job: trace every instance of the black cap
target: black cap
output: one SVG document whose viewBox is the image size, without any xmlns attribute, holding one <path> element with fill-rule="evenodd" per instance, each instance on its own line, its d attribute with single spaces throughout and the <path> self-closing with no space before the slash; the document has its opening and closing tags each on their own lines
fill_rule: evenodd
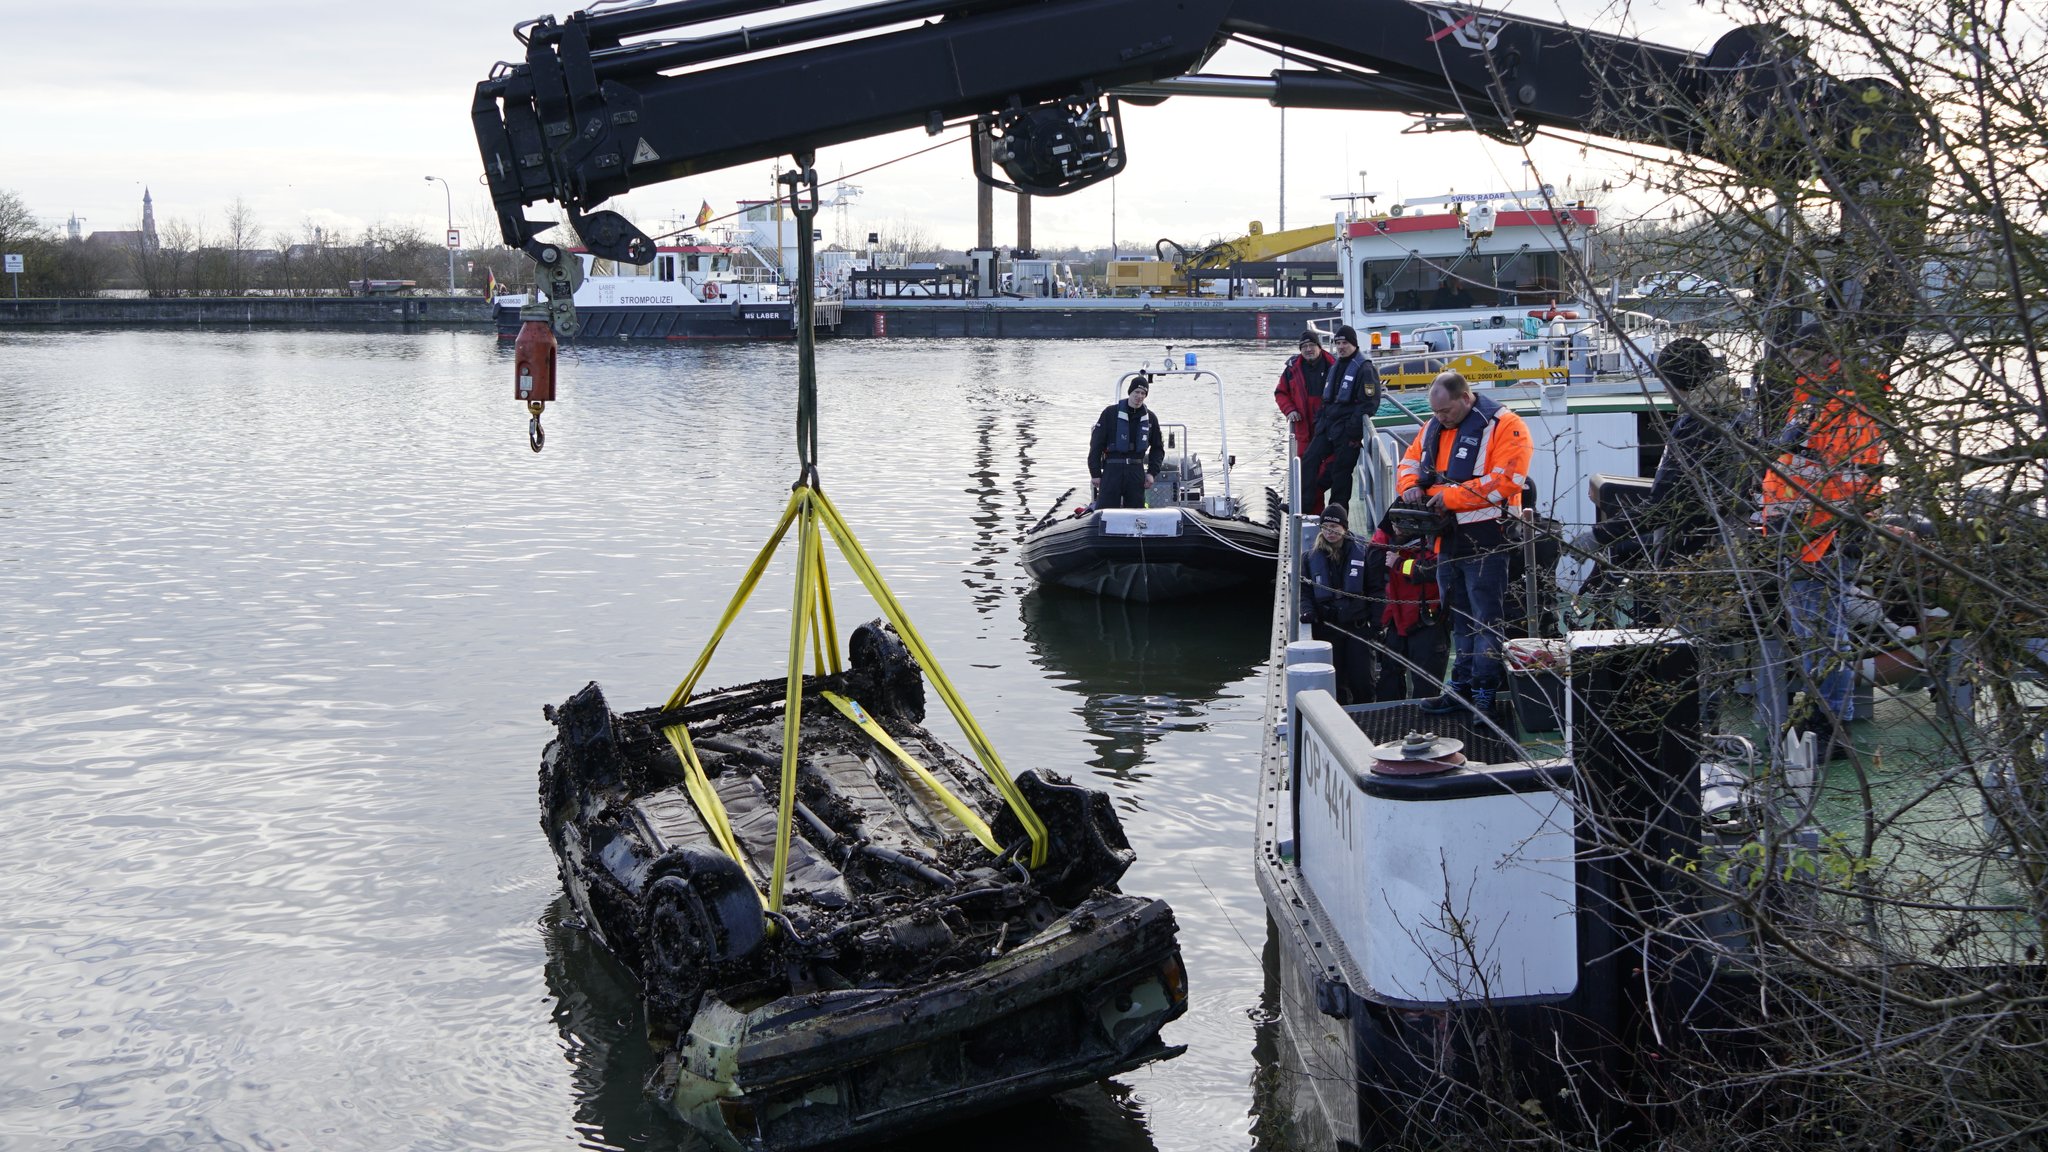
<svg viewBox="0 0 2048 1152">
<path fill-rule="evenodd" d="M 1348 512 L 1345 505 L 1340 502 L 1334 502 L 1327 505 L 1321 513 L 1321 521 L 1326 523 L 1333 522 L 1348 527 Z"/>
<path fill-rule="evenodd" d="M 1320 347 L 1321 339 L 1318 333 L 1312 329 L 1305 329 L 1301 334 L 1297 342 L 1298 345 L 1313 343 Z"/>
<path fill-rule="evenodd" d="M 1336 330 L 1335 339 L 1340 342 L 1350 343 L 1355 347 L 1358 343 L 1355 330 L 1350 325 L 1343 325 Z"/>
<path fill-rule="evenodd" d="M 1722 365 L 1719 359 L 1705 342 L 1697 337 L 1685 336 L 1671 341 L 1658 354 L 1655 365 L 1657 372 L 1669 387 L 1678 392 L 1687 392 L 1707 382 L 1720 372 Z"/>
<path fill-rule="evenodd" d="M 1127 390 L 1127 395 L 1135 392 L 1141 389 L 1145 390 L 1149 393 L 1150 378 L 1144 376 L 1140 376 L 1132 381 Z"/>
</svg>

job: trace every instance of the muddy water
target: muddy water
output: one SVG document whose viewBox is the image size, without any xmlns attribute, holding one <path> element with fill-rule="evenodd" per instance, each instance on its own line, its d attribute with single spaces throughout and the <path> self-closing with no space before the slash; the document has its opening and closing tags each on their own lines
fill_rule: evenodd
<svg viewBox="0 0 2048 1152">
<path fill-rule="evenodd" d="M 0 1148 L 689 1148 L 689 1134 L 645 1106 L 632 988 L 561 916 L 557 878 L 536 822 L 535 765 L 547 732 L 539 710 L 596 677 L 619 707 L 655 703 L 682 677 L 783 502 L 792 473 L 793 350 L 767 347 L 569 349 L 543 455 L 529 452 L 504 350 L 488 335 L 116 333 L 0 336 L 0 748 L 6 821 L 0 840 Z M 1265 606 L 1259 597 L 1142 610 L 1034 592 L 1017 562 L 1018 535 L 1084 474 L 1085 433 L 1119 373 L 1161 353 L 1143 343 L 833 344 L 821 354 L 823 479 L 1012 766 L 1055 767 L 1113 792 L 1141 859 L 1124 886 L 1169 898 L 1181 922 L 1195 1005 L 1167 1034 L 1187 1055 L 918 1145 L 1237 1150 L 1253 1144 L 1265 918 L 1248 866 Z M 1193 346 L 1228 382 L 1237 483 L 1255 492 L 1273 480 L 1284 441 L 1269 389 L 1286 347 Z M 789 609 L 784 565 L 720 651 L 710 683 L 780 674 Z M 1152 403 L 1217 460 L 1214 397 L 1162 384 Z M 840 620 L 866 618 L 842 566 Z"/>
</svg>

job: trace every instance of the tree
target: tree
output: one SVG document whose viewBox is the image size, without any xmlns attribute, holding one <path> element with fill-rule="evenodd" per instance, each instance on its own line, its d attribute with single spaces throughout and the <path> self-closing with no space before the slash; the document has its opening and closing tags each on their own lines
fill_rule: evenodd
<svg viewBox="0 0 2048 1152">
<path fill-rule="evenodd" d="M 298 259 L 298 247 L 291 233 L 285 229 L 278 229 L 269 234 L 272 258 L 266 265 L 265 285 L 271 290 L 286 295 L 299 295 L 301 291 L 302 262 Z"/>
<path fill-rule="evenodd" d="M 1863 132 L 1835 131 L 1810 100 L 1770 106 L 1771 127 L 1798 144 L 1774 153 L 1719 107 L 1689 110 L 1726 131 L 1720 162 L 1644 153 L 1636 177 L 1668 198 L 1620 252 L 1634 269 L 1702 271 L 1731 285 L 1729 333 L 1717 341 L 1752 390 L 1761 433 L 1793 432 L 1776 444 L 1696 399 L 1674 396 L 1676 407 L 1735 436 L 1746 466 L 1683 476 L 1693 500 L 1716 516 L 1713 546 L 1685 561 L 1611 560 L 1615 580 L 1575 601 L 1580 624 L 1672 624 L 1693 638 L 1705 666 L 1706 723 L 1688 724 L 1674 695 L 1646 682 L 1634 712 L 1609 718 L 1693 742 L 1693 759 L 1736 764 L 1743 797 L 1693 849 L 1661 854 L 1582 794 L 1575 797 L 1590 859 L 1619 861 L 1669 894 L 1637 907 L 1623 953 L 1646 957 L 1634 975 L 1653 1004 L 1651 956 L 1701 965 L 1712 977 L 1620 1043 L 1656 1055 L 1640 1075 L 1608 1078 L 1583 1065 L 1557 1069 L 1577 1085 L 1568 1106 L 1603 1140 L 1624 1122 L 1648 1145 L 1683 1149 L 2038 1148 L 2048 1137 L 2048 715 L 2048 367 L 2041 304 L 2048 293 L 2048 15 L 1996 0 L 1925 6 L 1877 0 L 1750 0 L 1731 13 L 1740 23 L 1778 23 L 1834 76 L 1882 76 L 1899 94 L 1870 100 Z M 1847 754 L 1810 783 L 1781 739 L 1838 667 L 1878 679 L 1871 718 L 1847 727 Z M 1860 484 L 1822 492 L 1810 487 L 1800 390 L 1868 416 L 1882 449 Z M 1782 604 L 1825 531 L 1851 567 L 1847 641 L 1800 634 Z M 1569 1146 L 1581 1141 L 1551 1128 L 1556 1102 L 1517 1098 L 1490 1074 L 1462 1087 L 1483 1099 L 1470 1146 Z M 1773 475 L 1829 518 L 1787 515 L 1760 534 L 1751 524 L 1760 478 Z M 1803 384 L 1786 359 L 1758 359 L 1761 336 L 1779 342 L 1802 330 L 1823 352 Z M 1698 828 L 1684 780 L 1673 780 L 1666 820 Z M 1670 108 L 1663 92 L 1618 94 L 1617 108 Z M 1781 719 L 1767 673 L 1783 669 L 1793 704 Z M 1886 138 L 1920 144 L 1880 152 Z"/>
<path fill-rule="evenodd" d="M 1785 335 L 1802 324 L 1816 326 L 1841 395 L 1881 428 L 1883 487 L 1832 498 L 1827 526 L 1788 519 L 1775 534 L 1753 535 L 1727 476 L 1691 476 L 1697 495 L 1723 511 L 1720 545 L 1690 569 L 1644 572 L 1606 614 L 1673 621 L 1717 621 L 1729 660 L 1707 678 L 1740 676 L 1771 646 L 1788 653 L 1802 698 L 1813 696 L 1826 669 L 1907 656 L 1938 675 L 1933 691 L 1882 692 L 1874 720 L 1849 730 L 1853 750 L 1816 794 L 1800 795 L 1775 751 L 1759 765 L 1746 847 L 1686 863 L 1700 905 L 1735 908 L 1754 931 L 1745 957 L 1720 946 L 1770 1011 L 1751 1025 L 1770 1055 L 1759 1064 L 1704 1045 L 1673 1062 L 1671 1099 L 1719 1104 L 1696 1117 L 1720 1146 L 2034 1146 L 2048 1136 L 2048 1035 L 2040 1008 L 2048 940 L 2048 778 L 2043 775 L 2048 649 L 2048 369 L 2038 328 L 2048 261 L 2041 206 L 2048 183 L 2048 139 L 2039 131 L 2048 84 L 2048 38 L 2039 12 L 1989 0 L 1933 8 L 1860 0 L 1756 1 L 1746 16 L 1790 28 L 1835 75 L 1880 75 L 1901 92 L 1891 124 L 1926 143 L 1885 174 L 1799 104 L 1779 110 L 1807 154 L 1754 157 L 1754 164 L 1646 163 L 1644 175 L 1668 192 L 1677 222 L 1646 237 L 1645 253 L 1661 268 L 1700 269 L 1744 291 L 1731 297 L 1742 330 Z M 1791 629 L 1770 591 L 1788 586 L 1824 526 L 1857 562 L 1850 611 L 1866 614 L 1845 651 Z M 1754 369 L 1762 428 L 1771 433 L 1800 419 L 1783 365 L 1766 361 Z M 1749 448 L 1753 469 L 1796 485 L 1809 460 L 1761 443 Z M 1670 948 L 1713 946 L 1700 929 L 1673 919 L 1661 927 Z"/>
<path fill-rule="evenodd" d="M 237 197 L 226 210 L 224 220 L 223 246 L 226 256 L 227 264 L 223 287 L 227 294 L 240 295 L 246 291 L 250 283 L 248 261 L 250 253 L 260 242 L 261 231 L 253 212 L 241 198 Z"/>
<path fill-rule="evenodd" d="M 8 246 L 8 251 L 13 251 L 16 245 L 47 238 L 47 230 L 40 225 L 26 203 L 17 192 L 0 188 L 0 246 Z"/>
<path fill-rule="evenodd" d="M 932 238 L 925 225 L 905 219 L 896 219 L 879 226 L 875 230 L 878 240 L 872 247 L 877 251 L 901 253 L 910 262 L 936 262 L 948 252 Z"/>
<path fill-rule="evenodd" d="M 336 235 L 326 227 L 306 219 L 300 226 L 300 246 L 305 254 L 301 260 L 305 270 L 300 279 L 308 294 L 327 292 L 345 295 L 348 291 L 348 280 L 357 275 L 352 253 L 336 241 Z"/>
<path fill-rule="evenodd" d="M 64 297 L 94 297 L 103 289 L 111 275 L 114 258 L 112 254 L 78 240 L 44 242 L 39 248 L 47 265 L 47 276 L 39 279 L 49 295 Z"/>
</svg>

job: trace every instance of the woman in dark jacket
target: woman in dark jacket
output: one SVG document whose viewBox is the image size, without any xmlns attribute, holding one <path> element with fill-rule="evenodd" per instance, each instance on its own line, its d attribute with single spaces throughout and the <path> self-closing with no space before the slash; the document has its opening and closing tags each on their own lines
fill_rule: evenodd
<svg viewBox="0 0 2048 1152">
<path fill-rule="evenodd" d="M 1331 503 L 1322 511 L 1319 537 L 1304 558 L 1302 619 L 1312 624 L 1313 638 L 1330 642 L 1341 704 L 1372 703 L 1374 682 L 1373 623 L 1367 589 L 1368 558 L 1365 543 L 1349 535 L 1347 510 L 1343 503 Z"/>
</svg>

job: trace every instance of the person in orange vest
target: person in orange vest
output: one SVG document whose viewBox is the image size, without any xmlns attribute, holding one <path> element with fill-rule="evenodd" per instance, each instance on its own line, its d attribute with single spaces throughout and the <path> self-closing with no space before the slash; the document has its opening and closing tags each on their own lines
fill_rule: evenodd
<svg viewBox="0 0 2048 1152">
<path fill-rule="evenodd" d="M 1448 652 L 1446 631 L 1443 623 L 1432 540 L 1421 520 L 1428 517 L 1420 508 L 1390 506 L 1370 539 L 1366 567 L 1368 600 L 1375 607 L 1382 651 L 1375 697 L 1381 701 L 1425 698 L 1439 692 Z"/>
<path fill-rule="evenodd" d="M 1427 394 L 1433 417 L 1410 444 L 1398 469 L 1399 500 L 1432 509 L 1447 519 L 1436 547 L 1440 599 L 1451 620 L 1455 658 L 1447 690 L 1421 706 L 1425 712 L 1446 713 L 1469 707 L 1485 715 L 1502 685 L 1501 645 L 1510 547 L 1505 528 L 1507 519 L 1518 514 L 1534 447 L 1524 420 L 1488 396 L 1476 394 L 1462 375 L 1450 370 L 1437 375 Z"/>
<path fill-rule="evenodd" d="M 1853 670 L 1846 607 L 1850 598 L 1849 569 L 1843 554 L 1843 527 L 1832 508 L 1860 510 L 1882 493 L 1878 472 L 1885 456 L 1881 429 L 1818 324 L 1803 326 L 1784 355 L 1792 376 L 1793 394 L 1785 425 L 1770 443 L 1784 451 L 1766 471 L 1762 489 L 1764 534 L 1784 538 L 1785 602 L 1790 629 L 1800 644 L 1800 669 L 1818 687 L 1817 712 L 1806 719 L 1828 759 L 1847 758 L 1846 726 L 1853 717 Z"/>
<path fill-rule="evenodd" d="M 1289 422 L 1297 456 L 1306 456 L 1317 415 L 1322 407 L 1321 391 L 1331 363 L 1313 329 L 1303 331 L 1298 342 L 1298 355 L 1290 357 L 1283 369 L 1274 393 L 1276 403 Z M 1316 476 L 1303 475 L 1304 514 L 1320 513 L 1322 505 L 1321 487 Z"/>
</svg>

